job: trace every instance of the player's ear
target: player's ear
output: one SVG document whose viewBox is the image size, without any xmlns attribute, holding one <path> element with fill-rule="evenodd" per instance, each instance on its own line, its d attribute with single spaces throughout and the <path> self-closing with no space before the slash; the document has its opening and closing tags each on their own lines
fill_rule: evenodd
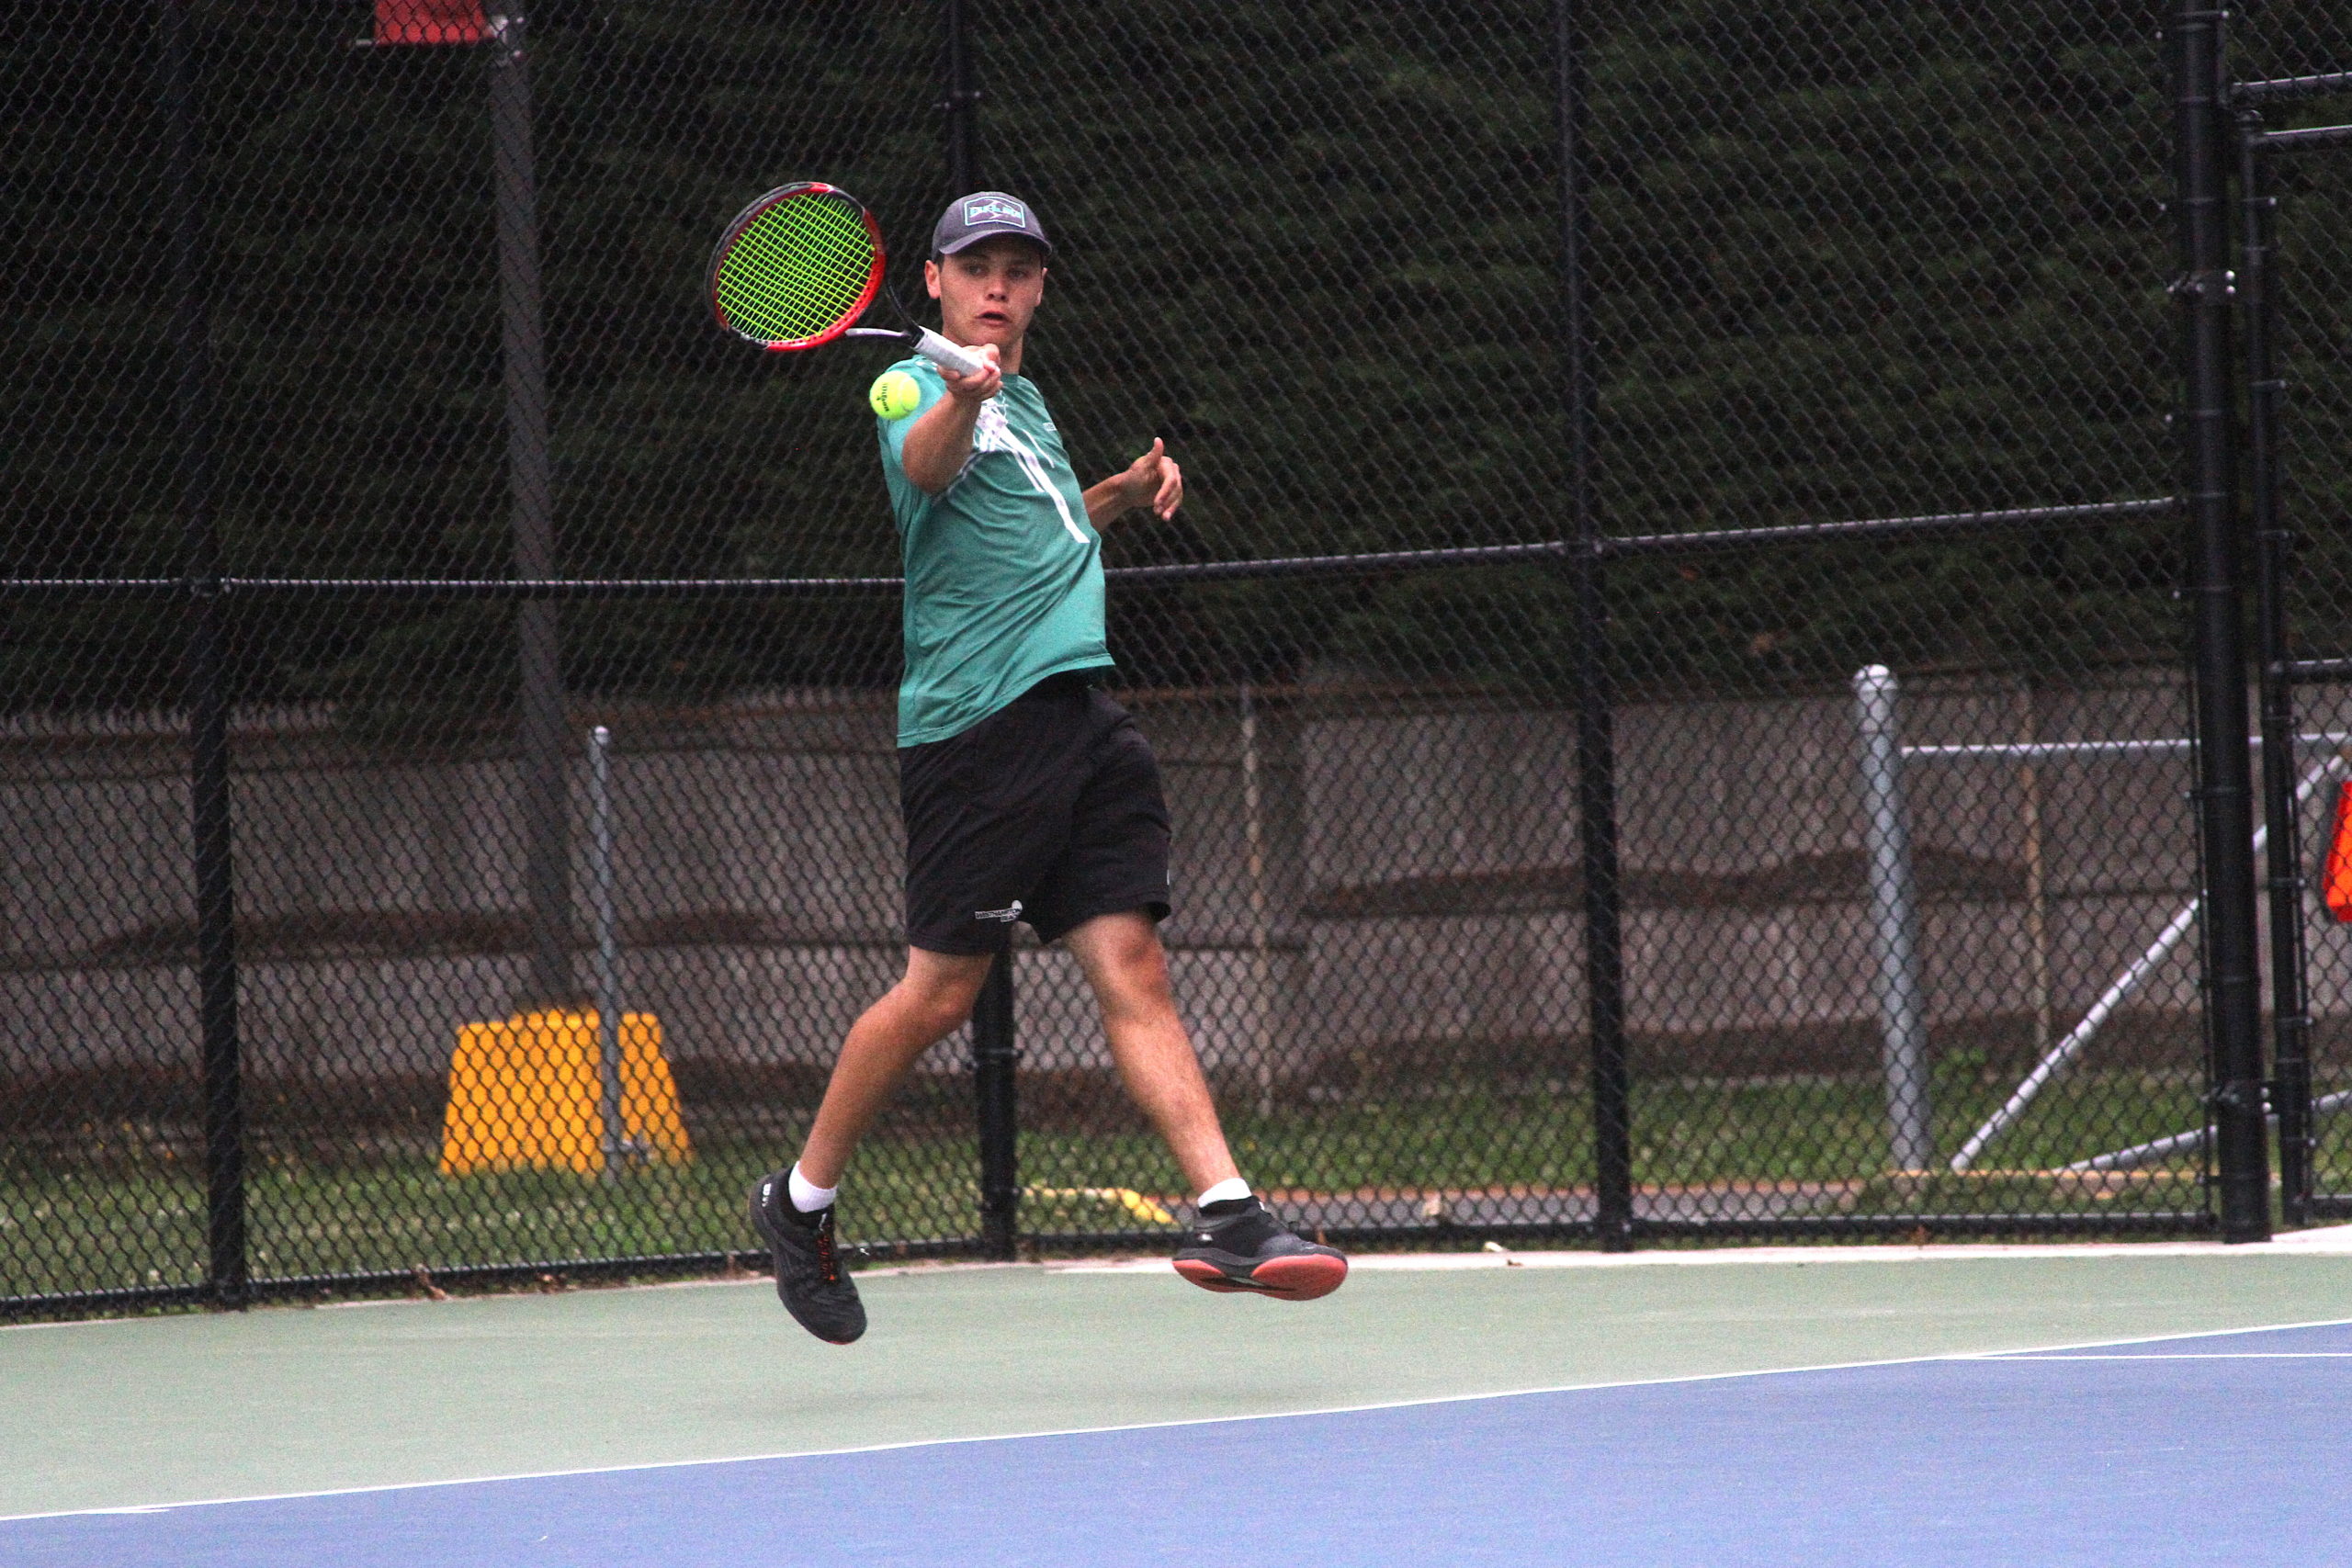
<svg viewBox="0 0 2352 1568">
<path fill-rule="evenodd" d="M 934 260 L 927 260 L 923 263 L 925 286 L 928 296 L 934 299 L 941 299 L 941 273 L 939 264 Z"/>
</svg>

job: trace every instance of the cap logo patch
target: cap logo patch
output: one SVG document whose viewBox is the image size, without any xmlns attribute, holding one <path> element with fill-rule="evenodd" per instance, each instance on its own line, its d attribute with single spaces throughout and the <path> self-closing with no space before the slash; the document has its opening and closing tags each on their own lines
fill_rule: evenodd
<svg viewBox="0 0 2352 1568">
<path fill-rule="evenodd" d="M 1021 203 L 999 197 L 964 202 L 963 221 L 967 228 L 992 221 L 1004 223 L 1013 227 L 1027 229 L 1026 208 Z"/>
</svg>

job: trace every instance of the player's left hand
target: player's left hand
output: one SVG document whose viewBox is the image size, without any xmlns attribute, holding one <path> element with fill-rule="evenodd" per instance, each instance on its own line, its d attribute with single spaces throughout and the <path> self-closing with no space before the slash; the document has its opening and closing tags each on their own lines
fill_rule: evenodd
<svg viewBox="0 0 2352 1568">
<path fill-rule="evenodd" d="M 1164 441 L 1156 437 L 1150 450 L 1136 459 L 1121 474 L 1119 481 L 1123 494 L 1130 507 L 1147 507 L 1163 520 L 1171 517 L 1182 502 L 1183 487 L 1181 468 L 1175 461 L 1166 456 Z"/>
</svg>

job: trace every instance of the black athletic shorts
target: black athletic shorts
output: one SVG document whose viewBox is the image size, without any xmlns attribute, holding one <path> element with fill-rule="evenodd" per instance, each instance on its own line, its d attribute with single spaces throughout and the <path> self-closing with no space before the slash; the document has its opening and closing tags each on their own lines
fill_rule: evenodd
<svg viewBox="0 0 2352 1568">
<path fill-rule="evenodd" d="M 901 803 L 908 840 L 907 924 L 910 945 L 935 953 L 973 955 L 1004 951 L 1013 921 L 1025 921 L 1048 943 L 1099 915 L 1140 909 L 1161 920 L 1170 913 L 1170 822 L 1154 753 L 1126 711 L 1080 672 L 1051 676 L 1003 708 L 955 737 L 899 750 Z"/>
</svg>

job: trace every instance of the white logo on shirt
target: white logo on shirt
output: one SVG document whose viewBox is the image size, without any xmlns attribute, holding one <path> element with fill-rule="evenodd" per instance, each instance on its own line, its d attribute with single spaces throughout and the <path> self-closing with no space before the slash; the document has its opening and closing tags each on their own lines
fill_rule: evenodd
<svg viewBox="0 0 2352 1568">
<path fill-rule="evenodd" d="M 1022 901 L 1015 899 L 1011 903 L 1010 907 L 1002 909 L 974 911 L 974 919 L 983 921 L 996 921 L 1009 924 L 1021 917 L 1023 908 Z"/>
<path fill-rule="evenodd" d="M 1023 472 L 1052 502 L 1068 534 L 1081 546 L 1091 542 L 1075 520 L 1061 490 L 1052 480 L 1044 459 L 1014 434 L 998 397 L 982 403 L 974 427 L 973 446 L 975 459 L 980 453 L 1000 452 L 1012 457 Z"/>
<path fill-rule="evenodd" d="M 1017 449 L 1000 398 L 992 398 L 981 405 L 975 425 L 973 446 L 975 452 L 1010 452 Z"/>
</svg>

